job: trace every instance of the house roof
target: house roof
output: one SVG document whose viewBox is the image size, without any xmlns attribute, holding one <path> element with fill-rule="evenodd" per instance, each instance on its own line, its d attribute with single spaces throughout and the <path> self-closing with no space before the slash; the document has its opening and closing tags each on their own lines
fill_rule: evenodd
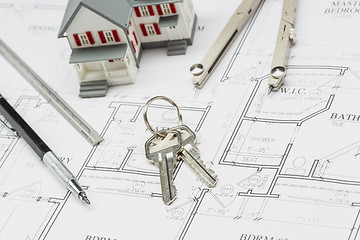
<svg viewBox="0 0 360 240">
<path fill-rule="evenodd" d="M 181 2 L 183 0 L 101 0 L 103 1 L 95 0 L 69 0 L 58 35 L 59 38 L 64 36 L 67 29 L 78 12 L 82 6 L 87 8 L 92 11 L 108 20 L 118 26 L 126 29 L 130 20 L 131 15 L 133 7 L 148 5 L 153 5 L 160 4 Z"/>
</svg>

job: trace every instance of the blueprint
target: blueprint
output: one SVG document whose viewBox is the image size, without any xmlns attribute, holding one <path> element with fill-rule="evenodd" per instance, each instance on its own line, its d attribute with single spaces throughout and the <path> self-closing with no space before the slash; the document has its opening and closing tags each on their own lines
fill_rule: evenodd
<svg viewBox="0 0 360 240">
<path fill-rule="evenodd" d="M 280 20 L 282 0 L 265 0 L 231 47 L 205 86 L 194 94 L 189 66 L 200 61 L 240 2 L 233 0 L 192 0 L 198 19 L 193 46 L 188 47 L 186 55 L 166 57 L 166 49 L 153 49 L 144 51 L 135 85 L 112 86 L 105 98 L 82 99 L 78 97 L 79 87 L 75 69 L 68 62 L 71 51 L 67 41 L 56 37 L 66 6 L 67 0 L 0 0 L 0 37 L 84 118 L 105 139 L 97 146 L 92 146 L 0 56 L 0 92 L 48 144 L 74 174 L 85 189 L 91 202 L 90 207 L 80 201 L 62 186 L 25 142 L 10 130 L 7 125 L 0 123 L 0 240 L 109 240 L 132 239 L 186 240 L 203 239 L 250 240 L 360 240 L 360 134 L 360 52 L 360 1 L 299 0 L 295 24 L 297 37 L 295 45 L 291 48 L 288 70 L 283 87 L 277 92 L 267 95 L 267 83 Z M 142 114 L 147 99 L 158 95 L 171 97 L 179 106 L 185 123 L 197 134 L 197 145 L 204 163 L 218 175 L 218 184 L 213 188 L 208 188 L 186 164 L 179 163 L 175 169 L 174 182 L 177 189 L 177 198 L 169 207 L 162 202 L 158 168 L 145 158 L 144 143 L 152 135 L 145 126 Z M 149 118 L 152 125 L 160 129 L 177 125 L 177 112 L 165 102 L 157 101 L 149 107 Z"/>
</svg>

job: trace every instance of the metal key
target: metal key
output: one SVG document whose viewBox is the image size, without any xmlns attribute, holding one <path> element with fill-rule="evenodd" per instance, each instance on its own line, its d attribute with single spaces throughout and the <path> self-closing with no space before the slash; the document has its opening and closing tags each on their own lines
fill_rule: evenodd
<svg viewBox="0 0 360 240">
<path fill-rule="evenodd" d="M 177 159 L 182 160 L 192 168 L 195 172 L 202 180 L 208 187 L 214 187 L 217 182 L 217 176 L 213 170 L 206 168 L 206 167 L 200 157 L 199 150 L 196 145 L 196 135 L 188 126 L 184 125 L 180 125 L 170 129 L 172 130 L 176 130 L 180 131 L 181 135 L 182 143 L 182 148 L 177 155 Z"/>
<path fill-rule="evenodd" d="M 162 196 L 164 203 L 168 205 L 174 201 L 176 197 L 176 189 L 173 183 L 173 176 L 174 170 L 176 163 L 176 155 L 182 146 L 182 140 L 180 132 L 175 130 L 166 130 L 159 133 L 159 135 L 154 134 L 145 144 L 145 150 L 147 159 L 154 164 L 159 167 Z M 165 137 L 161 137 L 161 135 L 166 135 Z"/>
</svg>

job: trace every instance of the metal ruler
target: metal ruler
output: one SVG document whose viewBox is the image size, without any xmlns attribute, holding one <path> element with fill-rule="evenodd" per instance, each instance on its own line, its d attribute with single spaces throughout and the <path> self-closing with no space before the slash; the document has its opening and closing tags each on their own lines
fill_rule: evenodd
<svg viewBox="0 0 360 240">
<path fill-rule="evenodd" d="M 94 146 L 103 140 L 103 139 L 88 123 L 67 104 L 47 83 L 28 66 L 25 62 L 0 39 L 0 53 L 21 75 L 43 96 L 64 118 L 88 141 Z"/>
</svg>

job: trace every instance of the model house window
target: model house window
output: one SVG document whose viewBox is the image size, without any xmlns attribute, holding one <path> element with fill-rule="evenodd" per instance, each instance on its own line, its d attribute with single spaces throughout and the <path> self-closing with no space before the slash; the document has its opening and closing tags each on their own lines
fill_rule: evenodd
<svg viewBox="0 0 360 240">
<path fill-rule="evenodd" d="M 138 7 L 135 7 L 134 9 L 137 17 L 141 17 L 154 16 L 154 11 L 152 6 L 142 6 Z"/>
<path fill-rule="evenodd" d="M 94 44 L 95 42 L 91 32 L 89 30 L 88 32 L 79 34 L 73 34 L 73 36 L 77 46 L 89 46 L 90 44 Z"/>
<path fill-rule="evenodd" d="M 91 45 L 90 44 L 90 42 L 88 36 L 85 34 L 79 34 L 80 41 L 83 46 Z"/>
<path fill-rule="evenodd" d="M 152 23 L 154 24 L 140 24 L 140 27 L 144 36 L 149 36 L 160 35 L 161 33 L 160 29 L 159 28 L 157 23 Z"/>
<path fill-rule="evenodd" d="M 156 32 L 154 27 L 153 24 L 145 24 L 145 26 L 147 33 L 149 36 L 156 35 Z"/>
<path fill-rule="evenodd" d="M 104 35 L 106 40 L 108 41 L 106 42 L 114 42 L 114 37 L 112 32 L 110 31 L 104 31 Z"/>
<path fill-rule="evenodd" d="M 98 33 L 102 43 L 109 43 L 120 42 L 119 34 L 118 34 L 117 30 L 109 30 L 107 31 L 99 31 Z"/>
<path fill-rule="evenodd" d="M 176 12 L 176 8 L 174 3 L 169 3 L 171 4 L 165 4 L 157 5 L 156 7 L 159 15 L 166 15 L 175 14 Z"/>
<path fill-rule="evenodd" d="M 164 14 L 166 15 L 171 14 L 171 10 L 169 4 L 162 4 L 161 7 L 163 11 Z"/>
<path fill-rule="evenodd" d="M 150 14 L 147 7 L 145 6 L 141 6 L 143 7 L 139 7 L 141 15 L 144 16 L 150 16 Z"/>
</svg>

